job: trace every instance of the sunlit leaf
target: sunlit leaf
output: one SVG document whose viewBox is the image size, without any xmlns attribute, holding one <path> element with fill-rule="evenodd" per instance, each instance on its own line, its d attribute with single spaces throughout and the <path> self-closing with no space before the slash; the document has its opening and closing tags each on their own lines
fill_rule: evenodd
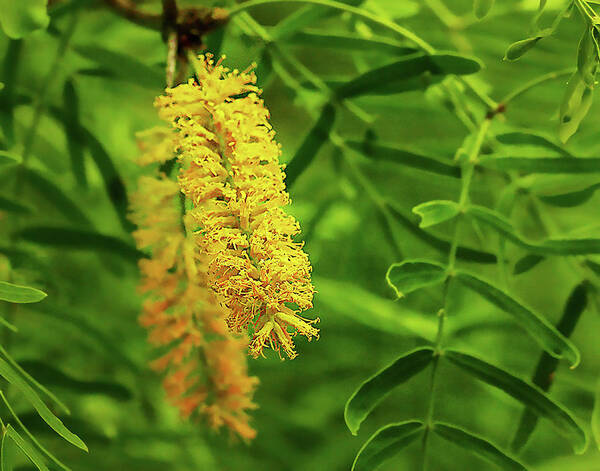
<svg viewBox="0 0 600 471">
<path fill-rule="evenodd" d="M 581 190 L 554 195 L 539 195 L 540 200 L 549 205 L 560 207 L 573 207 L 581 205 L 585 203 L 591 199 L 596 191 L 600 188 L 600 182 L 589 186 Z"/>
<path fill-rule="evenodd" d="M 481 63 L 472 58 L 451 53 L 439 53 L 434 55 L 415 54 L 406 56 L 391 64 L 371 70 L 350 81 L 336 89 L 335 93 L 338 98 L 348 98 L 363 95 L 368 95 L 383 86 L 387 88 L 397 85 L 402 88 L 402 82 L 428 72 L 433 75 L 461 75 L 477 73 L 481 68 Z"/>
<path fill-rule="evenodd" d="M 67 429 L 59 418 L 55 416 L 26 381 L 7 363 L 0 358 L 0 375 L 4 377 L 7 381 L 20 391 L 36 410 L 42 419 L 58 434 L 66 440 L 80 449 L 87 451 L 87 447 L 83 441 L 76 435 Z"/>
<path fill-rule="evenodd" d="M 388 270 L 386 276 L 386 280 L 388 284 L 395 292 L 399 299 L 407 294 L 419 289 L 441 283 L 445 280 L 447 276 L 445 266 L 428 260 L 407 260 L 399 263 L 392 264 Z"/>
<path fill-rule="evenodd" d="M 42 456 L 35 447 L 22 437 L 16 431 L 10 424 L 7 424 L 5 432 L 8 438 L 10 438 L 17 446 L 29 459 L 36 467 L 39 471 L 49 471 Z"/>
<path fill-rule="evenodd" d="M 41 301 L 47 296 L 44 292 L 34 288 L 16 285 L 8 282 L 0 281 L 0 300 L 7 301 L 13 303 L 33 303 Z"/>
<path fill-rule="evenodd" d="M 435 351 L 429 347 L 421 347 L 403 355 L 388 366 L 361 384 L 346 403 L 344 414 L 346 424 L 353 435 L 357 434 L 361 424 L 375 407 L 396 387 L 402 384 L 424 369 L 432 361 Z"/>
<path fill-rule="evenodd" d="M 457 202 L 445 200 L 434 200 L 415 206 L 412 210 L 412 212 L 420 216 L 421 220 L 419 227 L 426 228 L 443 222 L 452 219 L 460 213 L 460 209 Z"/>
<path fill-rule="evenodd" d="M 582 121 L 587 114 L 592 104 L 593 96 L 593 88 L 589 87 L 579 73 L 576 71 L 569 81 L 560 109 L 558 134 L 560 139 L 564 144 L 577 130 Z"/>
<path fill-rule="evenodd" d="M 47 13 L 47 6 L 48 0 L 0 0 L 0 25 L 7 36 L 14 39 L 22 38 L 39 29 L 44 29 L 48 26 L 50 19 Z"/>
<path fill-rule="evenodd" d="M 15 154 L 6 151 L 0 150 L 0 167 L 1 167 L 5 165 L 13 165 L 17 164 L 21 162 L 21 157 Z"/>
<path fill-rule="evenodd" d="M 505 392 L 528 407 L 538 415 L 549 419 L 561 434 L 565 436 L 571 443 L 576 453 L 583 453 L 587 445 L 587 437 L 585 432 L 567 409 L 550 399 L 542 390 L 499 368 L 471 355 L 452 350 L 445 350 L 444 357 L 478 379 Z"/>
<path fill-rule="evenodd" d="M 412 420 L 403 422 L 386 425 L 373 434 L 365 444 L 360 449 L 355 459 L 352 467 L 352 471 L 374 471 L 419 437 L 424 430 L 424 424 L 420 421 Z"/>
<path fill-rule="evenodd" d="M 509 314 L 527 331 L 529 335 L 539 343 L 545 351 L 556 358 L 565 358 L 570 362 L 572 367 L 576 367 L 580 360 L 580 354 L 574 345 L 543 317 L 522 304 L 507 293 L 478 277 L 463 271 L 458 271 L 455 276 L 457 280 L 486 299 L 497 307 Z"/>
<path fill-rule="evenodd" d="M 537 36 L 521 40 L 515 42 L 509 46 L 505 53 L 504 59 L 509 61 L 513 61 L 517 60 L 528 51 L 534 47 L 544 36 Z"/>
<path fill-rule="evenodd" d="M 477 455 L 488 461 L 497 465 L 501 469 L 505 471 L 528 471 L 528 468 L 514 458 L 510 456 L 496 445 L 483 438 L 454 425 L 438 422 L 434 422 L 432 431 L 446 440 L 455 444 L 463 448 L 469 452 Z"/>
</svg>

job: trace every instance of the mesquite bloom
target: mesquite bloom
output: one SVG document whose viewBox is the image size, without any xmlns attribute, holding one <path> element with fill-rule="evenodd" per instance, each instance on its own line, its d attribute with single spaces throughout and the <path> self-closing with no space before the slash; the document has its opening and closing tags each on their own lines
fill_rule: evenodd
<svg viewBox="0 0 600 471">
<path fill-rule="evenodd" d="M 189 214 L 197 249 L 206 260 L 207 284 L 227 311 L 226 320 L 230 330 L 239 332 L 252 326 L 253 334 L 249 350 L 253 357 L 261 355 L 265 346 L 284 351 L 290 359 L 296 356 L 292 335 L 299 333 L 310 339 L 319 335 L 313 324 L 318 321 L 304 319 L 297 313 L 312 307 L 314 289 L 310 280 L 311 265 L 300 244 L 292 241 L 300 229 L 296 220 L 281 209 L 291 201 L 285 189 L 283 166 L 279 164 L 280 147 L 274 140 L 274 133 L 268 121 L 269 113 L 260 98 L 254 73 L 230 71 L 207 56 L 201 56 L 196 72 L 197 79 L 170 89 L 156 100 L 160 116 L 174 127 L 174 146 L 180 165 L 179 184 L 190 205 Z"/>
<path fill-rule="evenodd" d="M 132 219 L 139 228 L 133 234 L 139 249 L 151 250 L 151 257 L 140 261 L 141 278 L 140 291 L 148 295 L 139 321 L 150 330 L 149 341 L 158 346 L 166 346 L 169 351 L 151 365 L 158 371 L 168 371 L 163 385 L 170 400 L 186 418 L 194 413 L 204 416 L 213 428 L 225 426 L 243 438 L 252 439 L 256 433 L 249 425 L 246 411 L 255 407 L 252 396 L 258 380 L 247 375 L 247 338 L 231 333 L 225 322 L 226 313 L 207 286 L 206 262 L 187 227 L 190 218 L 182 213 L 179 197 L 179 185 L 161 174 L 140 177 L 137 191 L 131 198 Z M 155 129 L 145 133 L 144 154 L 138 161 L 144 165 L 173 159 L 171 130 Z"/>
</svg>

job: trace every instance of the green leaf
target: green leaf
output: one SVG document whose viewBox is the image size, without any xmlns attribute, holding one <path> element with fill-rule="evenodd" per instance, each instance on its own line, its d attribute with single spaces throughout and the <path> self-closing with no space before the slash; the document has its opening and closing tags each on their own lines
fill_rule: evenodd
<svg viewBox="0 0 600 471">
<path fill-rule="evenodd" d="M 39 471 L 49 471 L 42 456 L 33 445 L 32 445 L 22 437 L 16 431 L 10 424 L 8 424 L 5 433 L 29 459 L 36 467 Z"/>
<path fill-rule="evenodd" d="M 386 276 L 386 280 L 388 284 L 395 292 L 399 299 L 407 294 L 419 289 L 441 283 L 446 279 L 447 275 L 445 267 L 438 263 L 426 260 L 407 260 L 399 263 L 392 264 L 388 270 Z"/>
<path fill-rule="evenodd" d="M 287 187 L 291 188 L 295 181 L 312 162 L 323 145 L 329 138 L 330 133 L 335 121 L 336 111 L 334 106 L 330 104 L 326 104 L 321 111 L 320 115 L 313 127 L 307 135 L 287 166 L 285 170 Z"/>
<path fill-rule="evenodd" d="M 577 66 L 577 70 L 584 82 L 589 87 L 593 87 L 595 84 L 595 78 L 598 66 L 598 51 L 596 42 L 593 36 L 597 31 L 595 27 L 587 26 L 584 30 L 578 47 Z"/>
<path fill-rule="evenodd" d="M 102 177 L 106 192 L 110 200 L 124 230 L 130 232 L 134 227 L 127 217 L 128 209 L 128 199 L 125 185 L 110 156 L 100 141 L 86 128 L 81 129 L 88 145 L 92 159 L 93 159 Z"/>
<path fill-rule="evenodd" d="M 473 453 L 494 464 L 504 471 L 528 471 L 527 467 L 500 449 L 494 444 L 481 437 L 467 431 L 454 425 L 439 422 L 435 422 L 432 428 L 433 432 L 446 440 L 459 446 L 471 453 Z"/>
<path fill-rule="evenodd" d="M 16 233 L 16 235 L 29 242 L 72 250 L 87 250 L 113 253 L 129 260 L 136 261 L 144 255 L 132 245 L 116 237 L 102 234 L 87 230 L 64 227 L 38 226 L 30 226 Z"/>
<path fill-rule="evenodd" d="M 164 89 L 164 79 L 163 74 L 159 69 L 150 67 L 139 61 L 133 57 L 119 52 L 110 50 L 96 45 L 91 44 L 75 46 L 72 48 L 79 54 L 89 60 L 94 62 L 103 68 L 110 70 L 119 79 L 158 91 Z"/>
<path fill-rule="evenodd" d="M 7 165 L 13 165 L 21 163 L 21 159 L 22 160 L 20 156 L 6 151 L 0 150 L 0 167 Z"/>
<path fill-rule="evenodd" d="M 456 279 L 470 289 L 474 291 L 502 310 L 511 315 L 528 333 L 534 339 L 551 355 L 556 358 L 566 358 L 570 363 L 572 368 L 576 367 L 580 360 L 579 350 L 550 323 L 543 317 L 522 304 L 503 291 L 480 278 L 463 271 L 456 271 Z"/>
<path fill-rule="evenodd" d="M 459 179 L 461 175 L 461 171 L 460 167 L 446 163 L 439 160 L 421 155 L 405 150 L 381 145 L 377 145 L 360 141 L 347 140 L 346 144 L 348 147 L 376 161 L 388 161 L 409 167 L 437 174 Z"/>
<path fill-rule="evenodd" d="M 536 266 L 547 257 L 537 254 L 529 254 L 516 261 L 513 272 L 514 275 L 518 275 L 527 272 Z"/>
<path fill-rule="evenodd" d="M 16 214 L 21 214 L 28 215 L 32 213 L 33 211 L 31 207 L 24 205 L 17 201 L 7 198 L 0 196 L 0 210 Z"/>
<path fill-rule="evenodd" d="M 0 0 L 0 25 L 7 36 L 13 39 L 18 39 L 24 37 L 37 30 L 47 28 L 50 19 L 47 13 L 47 0 Z"/>
<path fill-rule="evenodd" d="M 64 116 L 63 124 L 67 138 L 67 145 L 71 161 L 71 167 L 74 177 L 80 187 L 87 187 L 87 179 L 85 170 L 84 151 L 85 140 L 83 136 L 79 116 L 79 101 L 78 94 L 72 79 L 65 81 L 63 90 Z"/>
<path fill-rule="evenodd" d="M 13 303 L 34 303 L 42 300 L 48 295 L 45 293 L 37 289 L 29 287 L 16 285 L 8 282 L 0 281 L 0 300 L 7 301 Z"/>
<path fill-rule="evenodd" d="M 552 400 L 541 390 L 537 387 L 529 384 L 513 375 L 476 357 L 455 350 L 445 350 L 444 357 L 476 378 L 505 392 L 528 407 L 539 416 L 544 417 L 551 421 L 560 433 L 570 441 L 575 452 L 579 454 L 585 451 L 588 439 L 584 430 L 580 427 L 567 409 Z"/>
<path fill-rule="evenodd" d="M 566 157 L 573 157 L 571 153 L 570 153 L 561 146 L 553 142 L 545 136 L 529 131 L 519 131 L 515 132 L 511 132 L 500 134 L 495 136 L 498 141 L 503 144 L 519 146 L 523 145 L 527 145 L 546 148 Z"/>
<path fill-rule="evenodd" d="M 0 358 L 0 375 L 19 390 L 32 405 L 36 410 L 42 419 L 57 433 L 70 443 L 83 450 L 87 451 L 87 447 L 83 441 L 76 435 L 71 432 L 67 429 L 59 418 L 55 416 L 26 381 L 7 363 Z"/>
<path fill-rule="evenodd" d="M 515 42 L 508 47 L 505 53 L 504 60 L 513 61 L 517 60 L 536 45 L 538 41 L 542 39 L 545 36 L 536 36 Z"/>
<path fill-rule="evenodd" d="M 564 143 L 576 132 L 580 124 L 590 109 L 593 99 L 593 89 L 588 86 L 578 72 L 575 72 L 569 81 L 560 109 L 559 120 L 559 129 L 558 131 L 559 139 Z"/>
<path fill-rule="evenodd" d="M 403 80 L 412 79 L 425 73 L 429 73 L 433 75 L 463 75 L 477 73 L 481 68 L 482 64 L 473 58 L 451 53 L 439 53 L 432 55 L 424 55 L 420 53 L 406 56 L 391 64 L 373 69 L 344 84 L 335 90 L 336 98 L 341 99 L 376 93 L 378 88 L 384 86 L 388 88 L 397 85 L 402 88 Z"/>
<path fill-rule="evenodd" d="M 587 305 L 588 301 L 589 282 L 582 282 L 573 289 L 568 299 L 561 318 L 557 326 L 557 330 L 566 337 L 570 337 Z M 558 360 L 550 356 L 546 353 L 542 352 L 535 371 L 532 382 L 542 390 L 547 392 L 550 388 L 552 384 L 554 373 L 558 366 Z M 538 416 L 526 407 L 521 417 L 517 431 L 511 445 L 512 450 L 518 451 L 525 445 L 536 426 L 538 420 Z"/>
<path fill-rule="evenodd" d="M 373 434 L 365 444 L 360 449 L 355 459 L 352 467 L 352 471 L 374 471 L 394 456 L 411 443 L 414 442 L 425 429 L 424 424 L 420 421 L 412 420 L 403 422 L 386 425 Z"/>
<path fill-rule="evenodd" d="M 402 225 L 406 231 L 410 233 L 425 244 L 445 254 L 450 253 L 451 244 L 449 241 L 439 238 L 418 227 L 416 222 L 414 222 L 403 214 L 394 206 L 388 203 L 386 206 L 390 213 L 398 223 Z M 457 259 L 472 262 L 484 264 L 495 264 L 497 260 L 496 256 L 492 253 L 476 250 L 469 247 L 459 246 L 456 252 Z"/>
<path fill-rule="evenodd" d="M 534 254 L 543 255 L 577 255 L 596 254 L 600 253 L 600 239 L 553 239 L 540 242 L 531 242 L 526 240 L 516 232 L 511 223 L 499 213 L 484 207 L 472 205 L 467 208 L 466 213 L 481 222 L 491 227 L 501 235 L 515 244 Z"/>
<path fill-rule="evenodd" d="M 489 13 L 492 8 L 494 4 L 494 0 L 474 0 L 474 4 L 473 8 L 474 14 L 478 19 L 482 19 Z"/>
<path fill-rule="evenodd" d="M 358 37 L 354 34 L 346 34 L 323 32 L 312 30 L 304 30 L 296 33 L 286 41 L 291 44 L 295 44 L 305 46 L 311 46 L 321 48 L 327 48 L 340 49 L 346 52 L 351 51 L 364 51 L 369 53 L 380 52 L 397 55 L 405 55 L 417 53 L 418 49 L 407 47 L 401 43 L 389 39 L 384 37 L 374 37 L 364 38 Z"/>
<path fill-rule="evenodd" d="M 446 200 L 432 200 L 416 206 L 411 211 L 421 217 L 420 228 L 427 228 L 440 223 L 455 218 L 461 211 L 457 202 Z"/>
<path fill-rule="evenodd" d="M 591 425 L 593 435 L 598 449 L 600 449 L 600 382 L 599 380 L 596 389 L 595 397 L 594 406 L 592 414 Z"/>
<path fill-rule="evenodd" d="M 353 283 L 318 277 L 314 277 L 313 281 L 317 290 L 316 301 L 325 306 L 328 312 L 341 316 L 345 316 L 355 322 L 380 331 L 400 335 L 411 335 L 433 342 L 437 331 L 437 321 L 409 308 L 403 303 L 397 303 L 372 293 Z"/>
<path fill-rule="evenodd" d="M 585 203 L 591 199 L 596 191 L 596 190 L 600 189 L 600 183 L 596 183 L 578 191 L 571 192 L 555 195 L 540 195 L 539 199 L 548 205 L 560 207 L 573 207 L 581 205 Z"/>
<path fill-rule="evenodd" d="M 22 169 L 25 181 L 31 190 L 50 203 L 72 223 L 79 224 L 85 226 L 91 226 L 92 224 L 88 217 L 82 211 L 78 206 L 62 189 L 41 173 L 31 169 Z"/>
<path fill-rule="evenodd" d="M 6 433 L 3 433 L 2 435 L 0 447 L 0 471 L 13 471 L 14 468 L 10 459 L 9 454 L 9 439 Z"/>
<path fill-rule="evenodd" d="M 484 166 L 505 171 L 522 171 L 534 174 L 571 174 L 600 173 L 600 158 L 556 158 L 512 157 L 485 157 L 480 159 L 480 163 Z"/>
<path fill-rule="evenodd" d="M 82 394 L 94 394 L 103 395 L 121 401 L 132 399 L 132 392 L 122 385 L 114 382 L 102 381 L 98 380 L 90 381 L 81 380 L 71 376 L 56 368 L 50 364 L 41 361 L 34 360 L 30 361 L 20 361 L 20 365 L 38 380 L 48 385 L 60 387 L 72 391 Z"/>
<path fill-rule="evenodd" d="M 361 424 L 374 408 L 396 387 L 402 384 L 424 369 L 432 360 L 434 356 L 434 350 L 429 347 L 421 347 L 407 353 L 379 372 L 361 384 L 358 389 L 354 392 L 345 405 L 344 416 L 347 426 L 353 435 L 357 434 Z"/>
</svg>

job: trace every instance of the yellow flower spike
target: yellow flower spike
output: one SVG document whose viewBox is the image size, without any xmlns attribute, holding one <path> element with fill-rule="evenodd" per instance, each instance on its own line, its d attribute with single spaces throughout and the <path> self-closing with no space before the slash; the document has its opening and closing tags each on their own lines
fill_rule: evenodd
<svg viewBox="0 0 600 471">
<path fill-rule="evenodd" d="M 226 312 L 207 287 L 207 256 L 200 252 L 193 235 L 195 219 L 191 214 L 182 215 L 179 184 L 156 172 L 154 176 L 144 176 L 139 179 L 138 191 L 131 196 L 131 218 L 139 228 L 133 234 L 139 249 L 151 250 L 151 257 L 139 261 L 141 275 L 140 290 L 149 296 L 144 303 L 140 323 L 149 330 L 149 341 L 153 344 L 168 349 L 167 353 L 152 363 L 153 369 L 166 372 L 163 384 L 169 400 L 184 417 L 203 417 L 212 428 L 225 427 L 245 439 L 253 439 L 256 433 L 249 424 L 247 411 L 256 408 L 251 398 L 258 382 L 257 378 L 248 376 L 246 351 L 247 339 L 231 332 L 226 323 Z M 147 141 L 139 146 L 145 154 L 141 161 L 147 163 L 164 162 L 174 157 L 173 136 L 165 137 L 160 130 L 141 134 Z M 171 140 L 166 149 L 161 139 Z"/>
<path fill-rule="evenodd" d="M 301 231 L 296 220 L 282 209 L 291 202 L 285 188 L 283 166 L 278 162 L 281 151 L 269 122 L 269 113 L 259 95 L 262 91 L 255 86 L 256 78 L 250 68 L 242 72 L 225 68 L 221 59 L 215 63 L 209 54 L 194 62 L 197 79 L 167 90 L 165 96 L 158 97 L 155 103 L 162 118 L 170 123 L 175 130 L 174 146 L 181 168 L 178 179 L 182 191 L 194 206 L 190 213 L 197 227 L 194 233 L 197 247 L 207 258 L 207 283 L 227 312 L 227 325 L 234 331 L 243 331 L 253 322 L 257 325 L 248 353 L 256 358 L 267 345 L 283 349 L 290 358 L 296 357 L 292 336 L 298 333 L 310 339 L 318 336 L 318 329 L 312 326 L 316 321 L 305 320 L 288 308 L 287 304 L 299 306 L 299 312 L 311 308 L 314 291 L 310 278 L 311 268 L 307 255 L 302 251 L 302 244 L 294 243 L 292 238 Z"/>
</svg>

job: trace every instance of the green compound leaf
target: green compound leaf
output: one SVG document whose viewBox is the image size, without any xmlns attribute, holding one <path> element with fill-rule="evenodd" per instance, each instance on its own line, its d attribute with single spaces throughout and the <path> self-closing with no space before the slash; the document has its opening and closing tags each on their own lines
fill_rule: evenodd
<svg viewBox="0 0 600 471">
<path fill-rule="evenodd" d="M 357 434 L 361 424 L 370 413 L 393 389 L 406 381 L 424 369 L 432 360 L 434 356 L 434 350 L 429 347 L 423 347 L 414 350 L 400 357 L 396 361 L 361 384 L 348 400 L 345 406 L 344 416 L 347 426 L 353 435 Z"/>
<path fill-rule="evenodd" d="M 580 354 L 574 345 L 566 338 L 550 323 L 543 317 L 522 304 L 500 289 L 470 273 L 457 271 L 455 278 L 468 288 L 479 294 L 493 304 L 513 317 L 530 336 L 539 343 L 542 348 L 555 358 L 566 358 L 574 369 L 579 364 Z"/>
<path fill-rule="evenodd" d="M 32 405 L 36 410 L 42 419 L 58 434 L 70 443 L 83 450 L 88 451 L 87 447 L 83 441 L 76 435 L 67 429 L 60 419 L 54 415 L 31 387 L 9 364 L 0 358 L 0 375 L 19 390 Z"/>
<path fill-rule="evenodd" d="M 48 0 L 0 0 L 0 25 L 7 36 L 13 39 L 19 39 L 37 30 L 47 28 L 50 19 L 47 13 L 47 4 Z"/>
<path fill-rule="evenodd" d="M 35 303 L 44 299 L 48 295 L 40 290 L 31 287 L 21 286 L 6 282 L 0 280 L 0 300 L 7 301 L 13 303 Z"/>
<path fill-rule="evenodd" d="M 102 234 L 96 232 L 65 227 L 37 226 L 32 226 L 18 232 L 16 235 L 27 241 L 47 246 L 60 247 L 70 250 L 87 250 L 113 253 L 122 257 L 128 260 L 136 261 L 144 255 L 131 244 L 116 237 Z"/>
<path fill-rule="evenodd" d="M 9 424 L 8 424 L 6 428 L 6 436 L 12 440 L 17 446 L 29 459 L 36 467 L 40 471 L 49 471 L 42 456 L 33 445 L 26 440 Z"/>
<path fill-rule="evenodd" d="M 444 351 L 444 357 L 465 371 L 482 381 L 505 392 L 528 407 L 539 416 L 549 419 L 561 434 L 569 440 L 575 452 L 580 454 L 585 451 L 588 439 L 586 433 L 576 421 L 568 410 L 551 399 L 540 389 L 505 371 L 474 356 L 453 350 Z"/>
<path fill-rule="evenodd" d="M 443 162 L 434 158 L 425 156 L 405 150 L 383 145 L 367 144 L 363 141 L 356 141 L 350 140 L 345 142 L 348 147 L 376 161 L 387 161 L 429 172 L 459 179 L 461 175 L 461 169 L 457 166 Z"/>
<path fill-rule="evenodd" d="M 386 276 L 386 280 L 388 284 L 395 292 L 399 299 L 407 294 L 419 289 L 441 283 L 445 280 L 447 276 L 445 266 L 428 260 L 407 260 L 399 263 L 392 264 L 388 270 Z"/>
<path fill-rule="evenodd" d="M 528 468 L 518 461 L 501 450 L 494 444 L 483 438 L 454 425 L 439 422 L 435 422 L 432 428 L 432 431 L 444 439 L 466 449 L 469 453 L 473 453 L 494 464 L 504 471 L 528 471 Z"/>
<path fill-rule="evenodd" d="M 330 132 L 333 127 L 335 121 L 336 111 L 334 106 L 330 104 L 325 104 L 318 119 L 313 127 L 307 135 L 291 160 L 287 165 L 285 170 L 287 187 L 291 188 L 295 181 L 310 164 L 314 159 L 320 149 L 329 138 Z"/>
<path fill-rule="evenodd" d="M 425 428 L 423 422 L 415 420 L 408 421 L 386 425 L 373 434 L 365 444 L 360 449 L 355 459 L 352 467 L 352 471 L 374 471 L 419 437 Z"/>
<path fill-rule="evenodd" d="M 419 227 L 424 229 L 448 220 L 452 219 L 460 213 L 460 208 L 457 202 L 446 200 L 434 200 L 415 206 L 412 210 L 412 212 L 420 216 L 421 220 Z"/>
<path fill-rule="evenodd" d="M 474 0 L 473 11 L 475 16 L 479 19 L 484 18 L 492 9 L 495 2 L 494 0 Z"/>
<path fill-rule="evenodd" d="M 464 75 L 476 73 L 483 67 L 476 59 L 452 53 L 441 53 L 430 55 L 425 55 L 420 53 L 406 56 L 391 64 L 373 69 L 353 79 L 336 89 L 335 93 L 337 98 L 341 99 L 377 93 L 378 88 L 383 87 L 388 89 L 397 85 L 401 90 L 405 81 L 427 73 L 434 75 Z"/>
<path fill-rule="evenodd" d="M 566 157 L 573 157 L 571 153 L 570 153 L 561 146 L 553 142 L 548 138 L 540 134 L 529 131 L 517 131 L 515 132 L 510 132 L 496 135 L 496 139 L 503 144 L 519 146 L 526 145 L 546 148 Z"/>
<path fill-rule="evenodd" d="M 540 242 L 531 242 L 526 240 L 518 234 L 510 222 L 499 213 L 481 206 L 471 205 L 466 212 L 469 215 L 492 228 L 508 240 L 534 254 L 541 255 L 575 255 L 600 254 L 600 239 L 553 239 Z"/>
<path fill-rule="evenodd" d="M 600 188 L 600 182 L 589 186 L 581 190 L 555 195 L 547 195 L 539 196 L 539 199 L 548 205 L 560 207 L 573 207 L 581 205 L 585 203 L 591 199 L 596 191 Z"/>
</svg>

